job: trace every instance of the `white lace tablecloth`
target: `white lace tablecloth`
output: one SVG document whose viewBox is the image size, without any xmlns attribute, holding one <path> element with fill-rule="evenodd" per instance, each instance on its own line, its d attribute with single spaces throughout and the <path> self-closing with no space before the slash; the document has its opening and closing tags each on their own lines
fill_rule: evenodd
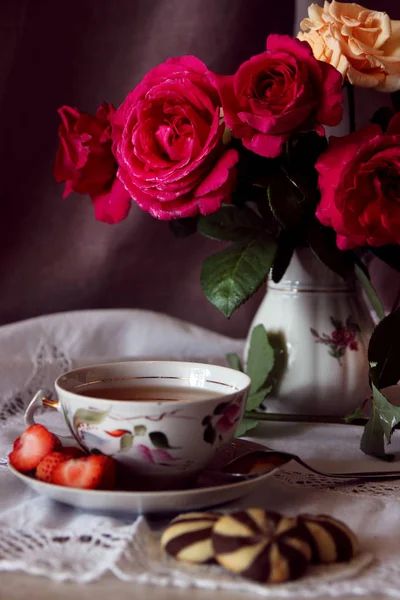
<svg viewBox="0 0 400 600">
<path fill-rule="evenodd" d="M 400 597 L 400 482 L 392 481 L 359 484 L 315 476 L 292 463 L 280 471 L 253 495 L 236 502 L 234 506 L 259 506 L 291 514 L 302 512 L 326 513 L 342 519 L 356 531 L 363 551 L 353 563 L 325 568 L 313 568 L 305 578 L 293 583 L 275 586 L 253 584 L 214 567 L 181 565 L 160 552 L 159 539 L 161 523 L 133 515 L 92 514 L 56 503 L 36 495 L 7 470 L 7 456 L 13 441 L 23 429 L 23 411 L 32 394 L 41 387 L 51 392 L 54 379 L 62 372 L 79 365 L 121 358 L 180 358 L 222 363 L 227 352 L 242 352 L 242 340 L 233 340 L 165 316 L 143 311 L 116 310 L 75 312 L 48 316 L 0 327 L 0 571 L 20 571 L 61 581 L 88 583 L 99 579 L 107 572 L 124 581 L 175 587 L 235 590 L 277 598 L 346 597 L 350 595 Z M 259 425 L 251 439 L 275 448 L 295 452 L 318 468 L 342 471 L 384 469 L 386 464 L 362 455 L 359 449 L 360 429 L 352 426 L 275 424 Z M 392 450 L 397 452 L 400 442 L 395 435 Z M 400 468 L 396 462 L 386 465 L 388 470 Z"/>
</svg>

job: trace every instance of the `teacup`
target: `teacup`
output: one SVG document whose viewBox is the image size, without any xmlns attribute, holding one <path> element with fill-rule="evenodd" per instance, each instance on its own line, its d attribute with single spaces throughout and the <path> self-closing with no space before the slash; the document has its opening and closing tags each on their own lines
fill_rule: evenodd
<svg viewBox="0 0 400 600">
<path fill-rule="evenodd" d="M 152 482 L 151 487 L 171 487 L 196 475 L 210 462 L 218 448 L 232 439 L 243 414 L 251 382 L 250 378 L 242 372 L 225 367 L 207 364 L 173 361 L 129 361 L 91 366 L 76 369 L 59 376 L 55 383 L 58 400 L 47 399 L 40 390 L 26 409 L 25 420 L 27 425 L 34 424 L 34 412 L 42 406 L 55 408 L 62 413 L 68 427 L 78 444 L 88 451 L 110 455 L 123 464 L 142 481 Z"/>
</svg>

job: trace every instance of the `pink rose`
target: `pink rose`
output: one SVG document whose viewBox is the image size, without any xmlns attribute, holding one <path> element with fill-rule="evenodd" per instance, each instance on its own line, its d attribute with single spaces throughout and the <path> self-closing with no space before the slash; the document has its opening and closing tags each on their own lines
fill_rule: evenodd
<svg viewBox="0 0 400 600">
<path fill-rule="evenodd" d="M 62 122 L 59 128 L 59 145 L 54 170 L 56 182 L 65 182 L 63 197 L 67 197 L 72 192 L 77 192 L 83 194 L 89 194 L 94 204 L 96 218 L 109 223 L 114 223 L 126 217 L 130 206 L 130 196 L 120 181 L 116 178 L 117 164 L 112 151 L 111 124 L 115 109 L 111 104 L 102 103 L 95 116 L 85 113 L 81 113 L 76 109 L 66 106 L 59 109 Z"/>
<path fill-rule="evenodd" d="M 225 121 L 235 138 L 241 138 L 244 146 L 255 153 L 265 157 L 277 157 L 280 153 L 283 145 L 294 132 L 305 132 L 314 130 L 321 135 L 325 135 L 322 125 L 335 126 L 342 120 L 342 78 L 340 73 L 329 64 L 316 60 L 313 56 L 311 48 L 306 42 L 301 42 L 290 37 L 275 34 L 269 36 L 267 40 L 266 51 L 243 63 L 234 76 L 217 76 L 216 81 L 221 95 Z"/>
<path fill-rule="evenodd" d="M 113 134 L 116 146 L 116 155 L 119 166 L 118 175 L 138 205 L 153 216 L 165 220 L 195 216 L 200 212 L 205 215 L 215 212 L 223 202 L 229 202 L 235 174 L 234 167 L 238 158 L 236 150 L 225 150 L 222 141 L 224 125 L 220 117 L 221 101 L 209 71 L 200 60 L 191 55 L 178 58 L 172 58 L 150 71 L 141 82 L 127 97 L 115 115 Z"/>
<path fill-rule="evenodd" d="M 343 137 L 331 137 L 328 149 L 319 158 L 316 164 L 316 168 L 319 174 L 319 186 L 322 197 L 315 213 L 322 224 L 332 227 L 337 232 L 337 244 L 340 249 L 346 250 L 365 245 L 376 246 L 400 243 L 400 112 L 390 122 L 387 132 L 383 133 L 380 125 L 368 125 L 355 132 Z"/>
</svg>

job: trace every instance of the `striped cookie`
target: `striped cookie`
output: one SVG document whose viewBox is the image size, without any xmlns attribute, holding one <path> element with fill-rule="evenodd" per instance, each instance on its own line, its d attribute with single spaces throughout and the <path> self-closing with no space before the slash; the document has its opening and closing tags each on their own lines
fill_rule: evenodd
<svg viewBox="0 0 400 600">
<path fill-rule="evenodd" d="M 212 540 L 216 561 L 227 569 L 255 581 L 266 583 L 276 583 L 296 579 L 304 573 L 311 558 L 311 549 L 308 543 L 301 534 L 301 530 L 294 519 L 260 509 L 248 509 L 221 517 L 214 525 L 212 535 Z"/>
<path fill-rule="evenodd" d="M 161 538 L 161 546 L 166 552 L 179 560 L 192 563 L 203 563 L 212 562 L 214 558 L 214 554 L 211 541 L 212 528 L 215 522 L 219 519 L 220 515 L 209 512 L 195 512 L 181 515 L 174 519 L 164 531 Z"/>
<path fill-rule="evenodd" d="M 318 563 L 326 563 L 343 562 L 351 560 L 358 552 L 358 542 L 355 534 L 351 531 L 347 525 L 327 515 L 312 515 L 304 514 L 297 518 L 298 524 L 306 529 L 305 538 L 309 543 L 312 550 L 312 561 Z"/>
</svg>

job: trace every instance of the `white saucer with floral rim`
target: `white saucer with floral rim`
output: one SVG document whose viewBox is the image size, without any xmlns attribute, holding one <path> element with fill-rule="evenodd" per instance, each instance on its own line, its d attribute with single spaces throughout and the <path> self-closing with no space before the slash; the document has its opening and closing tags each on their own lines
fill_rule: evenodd
<svg viewBox="0 0 400 600">
<path fill-rule="evenodd" d="M 9 465 L 11 472 L 38 493 L 51 499 L 83 509 L 108 512 L 129 513 L 172 513 L 216 506 L 238 499 L 252 492 L 276 472 L 279 467 L 271 464 L 271 470 L 251 480 L 221 484 L 213 482 L 205 476 L 199 476 L 197 483 L 189 489 L 157 491 L 121 491 L 85 490 L 65 487 L 39 481 L 28 475 L 20 473 Z M 244 440 L 236 439 L 221 448 L 209 466 L 210 470 L 219 470 L 228 462 L 245 453 L 263 447 L 258 444 Z"/>
</svg>

